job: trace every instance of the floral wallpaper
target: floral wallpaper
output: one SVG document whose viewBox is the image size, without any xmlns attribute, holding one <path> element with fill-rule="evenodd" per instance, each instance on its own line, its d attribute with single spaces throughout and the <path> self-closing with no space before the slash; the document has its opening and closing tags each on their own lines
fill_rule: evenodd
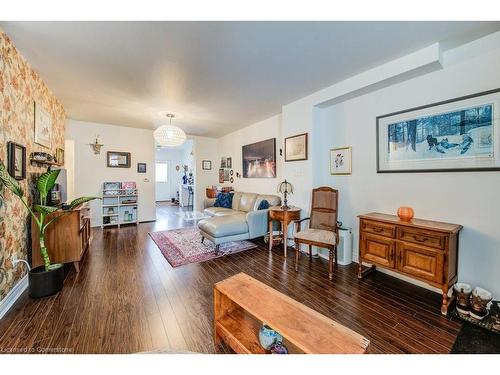
<svg viewBox="0 0 500 375">
<path fill-rule="evenodd" d="M 12 141 L 25 146 L 28 160 L 31 153 L 35 151 L 43 151 L 54 155 L 57 147 L 64 149 L 65 122 L 66 118 L 63 106 L 21 55 L 7 35 L 0 32 L 0 158 L 6 165 L 7 161 L 7 142 Z M 4 191 L 5 200 L 0 210 L 0 302 L 15 285 L 27 272 L 26 267 L 20 263 L 14 269 L 11 260 L 13 255 L 17 254 L 17 259 L 26 259 L 31 248 L 30 229 L 30 221 L 26 210 L 16 197 L 12 197 L 9 191 Z M 52 118 L 51 147 L 47 148 L 34 143 L 34 102 L 43 107 Z M 30 201 L 33 197 L 34 181 L 39 174 L 45 171 L 46 167 L 32 165 L 27 161 L 27 179 L 20 181 Z"/>
</svg>

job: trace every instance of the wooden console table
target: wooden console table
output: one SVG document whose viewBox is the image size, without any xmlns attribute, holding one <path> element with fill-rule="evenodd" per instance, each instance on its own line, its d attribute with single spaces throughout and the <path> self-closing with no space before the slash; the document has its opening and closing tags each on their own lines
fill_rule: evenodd
<svg viewBox="0 0 500 375">
<path fill-rule="evenodd" d="M 287 257 L 287 246 L 288 248 L 287 239 L 287 235 L 288 225 L 290 222 L 300 220 L 300 213 L 301 209 L 297 207 L 291 207 L 287 209 L 283 209 L 282 207 L 277 206 L 275 207 L 271 207 L 268 212 L 269 212 L 269 251 L 273 250 L 272 249 L 273 241 L 273 220 L 279 221 L 282 225 L 283 239 L 283 244 L 284 256 Z M 298 225 L 297 231 L 300 229 Z"/>
<path fill-rule="evenodd" d="M 236 353 L 247 354 L 264 354 L 269 353 L 259 344 L 259 329 L 264 323 L 281 334 L 283 338 L 283 343 L 290 353 L 333 354 L 359 354 L 366 353 L 369 345 L 368 339 L 281 293 L 243 273 L 239 273 L 216 284 L 214 290 L 214 340 L 216 345 L 220 344 L 222 340 L 230 346 Z"/>
<path fill-rule="evenodd" d="M 398 216 L 378 213 L 370 213 L 365 215 L 360 215 L 359 256 L 359 263 L 358 278 L 362 278 L 378 266 L 391 270 L 412 278 L 417 279 L 442 290 L 442 297 L 441 314 L 447 315 L 451 300 L 448 296 L 448 289 L 457 281 L 458 251 L 458 238 L 461 225 L 418 219 L 414 219 L 409 222 L 401 221 Z M 370 263 L 371 267 L 365 270 L 362 269 L 362 262 Z"/>
</svg>

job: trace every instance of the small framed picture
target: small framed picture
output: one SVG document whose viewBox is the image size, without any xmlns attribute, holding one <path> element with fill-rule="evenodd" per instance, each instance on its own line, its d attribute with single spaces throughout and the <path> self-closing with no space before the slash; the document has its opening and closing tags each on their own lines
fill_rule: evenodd
<svg viewBox="0 0 500 375">
<path fill-rule="evenodd" d="M 230 173 L 228 172 L 231 172 L 227 169 L 225 169 L 224 172 L 224 181 L 229 181 L 230 177 Z"/>
<path fill-rule="evenodd" d="M 131 164 L 131 153 L 129 152 L 122 152 L 108 151 L 107 154 L 107 167 L 118 168 L 130 168 Z"/>
<path fill-rule="evenodd" d="M 226 168 L 227 161 L 226 157 L 221 157 L 221 161 L 220 168 Z"/>
<path fill-rule="evenodd" d="M 330 149 L 330 175 L 350 175 L 352 172 L 352 147 L 341 147 L 343 148 Z"/>
<path fill-rule="evenodd" d="M 224 183 L 224 169 L 220 168 L 222 169 L 219 169 L 219 183 Z"/>
<path fill-rule="evenodd" d="M 21 180 L 26 178 L 26 149 L 24 146 L 17 144 L 13 142 L 8 142 L 8 164 L 7 168 L 10 175 L 17 180 Z"/>
<path fill-rule="evenodd" d="M 57 148 L 56 151 L 56 162 L 61 166 L 63 166 L 65 162 L 64 155 L 64 150 L 60 148 Z"/>
<path fill-rule="evenodd" d="M 212 168 L 212 162 L 209 160 L 203 160 L 202 163 L 202 169 L 205 170 L 211 170 Z"/>
<path fill-rule="evenodd" d="M 231 169 L 232 167 L 232 157 L 227 157 L 226 160 L 226 168 Z"/>
<path fill-rule="evenodd" d="M 308 133 L 303 133 L 305 134 L 301 134 L 285 138 L 285 162 L 305 160 L 309 159 L 308 158 Z"/>
<path fill-rule="evenodd" d="M 34 142 L 46 148 L 50 148 L 51 144 L 52 120 L 48 112 L 43 109 L 41 105 L 35 102 L 34 105 Z"/>
<path fill-rule="evenodd" d="M 140 173 L 146 173 L 147 169 L 147 167 L 146 163 L 137 163 L 137 172 Z"/>
</svg>

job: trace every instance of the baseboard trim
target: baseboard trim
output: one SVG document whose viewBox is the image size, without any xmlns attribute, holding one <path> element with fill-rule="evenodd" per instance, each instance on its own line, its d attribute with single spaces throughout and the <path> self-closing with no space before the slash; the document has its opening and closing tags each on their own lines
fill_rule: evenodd
<svg viewBox="0 0 500 375">
<path fill-rule="evenodd" d="M 10 309 L 22 294 L 28 287 L 28 274 L 26 274 L 11 290 L 7 295 L 0 303 L 0 319 L 4 318 L 3 317 Z"/>
</svg>

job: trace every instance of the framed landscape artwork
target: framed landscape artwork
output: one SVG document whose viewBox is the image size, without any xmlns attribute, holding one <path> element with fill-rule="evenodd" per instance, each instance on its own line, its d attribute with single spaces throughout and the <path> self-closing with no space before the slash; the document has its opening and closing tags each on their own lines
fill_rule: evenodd
<svg viewBox="0 0 500 375">
<path fill-rule="evenodd" d="M 34 142 L 44 147 L 49 148 L 51 147 L 51 131 L 52 125 L 50 116 L 40 105 L 35 102 L 34 107 L 34 114 L 35 112 L 34 121 Z"/>
<path fill-rule="evenodd" d="M 294 161 L 307 160 L 308 156 L 307 154 L 308 150 L 308 133 L 298 135 L 285 138 L 285 162 Z"/>
<path fill-rule="evenodd" d="M 122 152 L 108 151 L 107 154 L 107 167 L 118 168 L 130 168 L 131 164 L 131 154 L 128 152 Z M 139 165 L 138 167 L 138 172 L 139 170 Z"/>
<path fill-rule="evenodd" d="M 395 113 L 377 117 L 377 173 L 412 172 L 475 171 L 500 170 L 500 134 L 499 123 L 500 89 L 497 89 L 411 109 Z"/>
<path fill-rule="evenodd" d="M 244 178 L 276 178 L 276 138 L 272 138 L 267 140 L 247 145 L 242 147 L 243 175 Z"/>
<path fill-rule="evenodd" d="M 350 175 L 352 172 L 352 151 L 351 147 L 344 147 L 340 148 L 330 149 L 330 174 L 335 175 Z"/>
</svg>

